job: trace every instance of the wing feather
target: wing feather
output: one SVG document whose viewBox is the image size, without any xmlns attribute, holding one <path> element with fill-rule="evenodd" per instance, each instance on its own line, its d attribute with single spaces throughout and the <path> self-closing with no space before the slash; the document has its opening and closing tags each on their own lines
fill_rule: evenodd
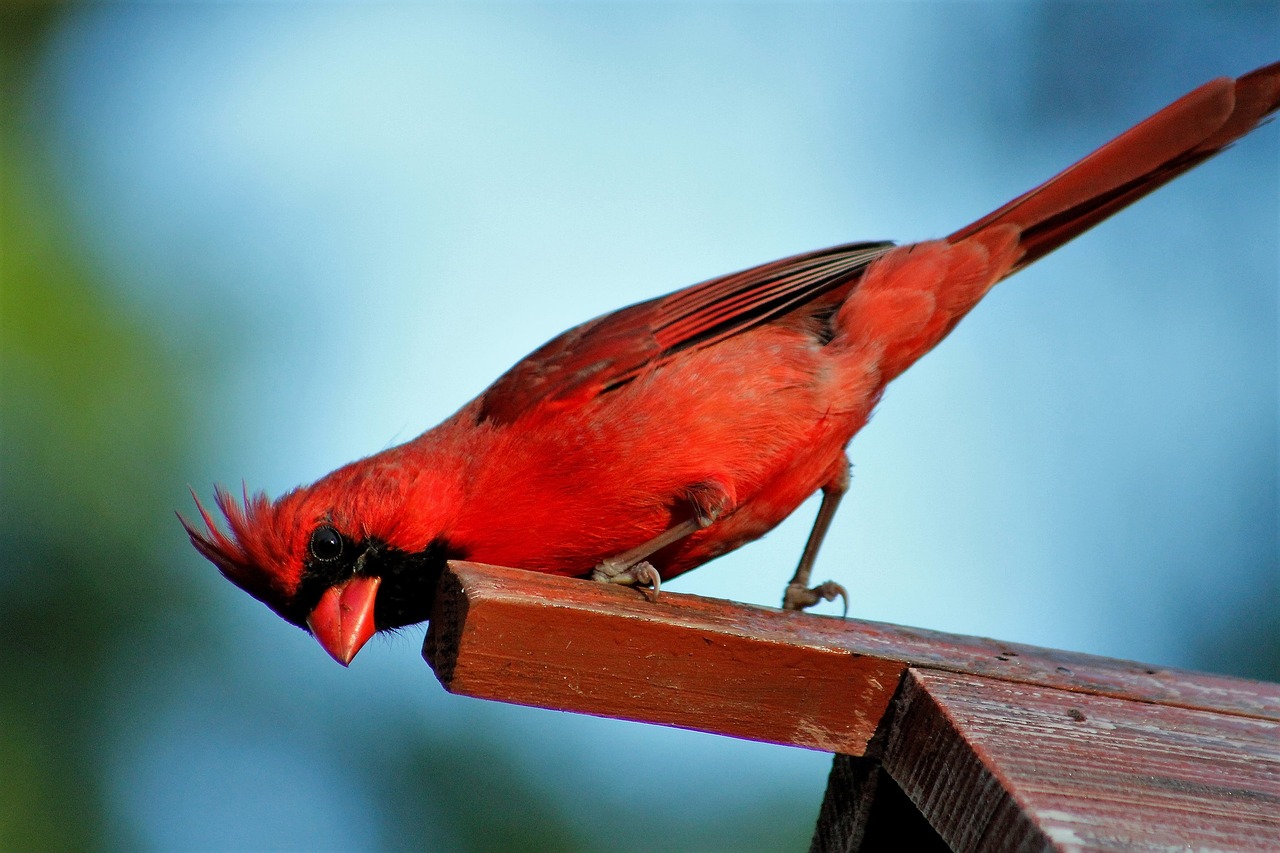
<svg viewBox="0 0 1280 853">
<path fill-rule="evenodd" d="M 666 296 L 633 305 L 574 327 L 536 350 L 497 380 L 482 396 L 479 418 L 505 424 L 536 408 L 580 405 L 593 397 L 619 387 L 687 350 L 704 348 L 784 316 L 860 278 L 869 264 L 892 247 L 890 242 L 860 242 L 790 257 L 699 283 Z"/>
</svg>

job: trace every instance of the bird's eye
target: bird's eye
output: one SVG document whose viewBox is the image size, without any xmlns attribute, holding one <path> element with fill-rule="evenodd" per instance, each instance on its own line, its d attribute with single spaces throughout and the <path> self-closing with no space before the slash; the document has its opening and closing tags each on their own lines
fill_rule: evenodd
<svg viewBox="0 0 1280 853">
<path fill-rule="evenodd" d="M 343 548 L 342 538 L 334 528 L 328 525 L 324 525 L 317 528 L 312 534 L 309 545 L 311 554 L 318 562 L 332 562 L 341 556 Z"/>
</svg>

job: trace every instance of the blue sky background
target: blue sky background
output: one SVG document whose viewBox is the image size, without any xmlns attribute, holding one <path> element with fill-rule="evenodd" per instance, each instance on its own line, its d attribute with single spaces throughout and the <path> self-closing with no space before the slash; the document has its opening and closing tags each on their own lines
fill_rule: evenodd
<svg viewBox="0 0 1280 853">
<path fill-rule="evenodd" d="M 279 492 L 422 431 L 450 414 L 521 356 L 566 327 L 616 307 L 779 256 L 856 239 L 917 239 L 944 235 L 1031 187 L 1197 84 L 1280 59 L 1280 5 L 1265 4 L 918 3 L 891 4 L 100 4 L 69 14 L 41 57 L 38 122 L 75 220 L 119 303 L 145 320 L 180 362 L 201 430 L 183 478 L 166 485 L 177 508 L 216 481 Z M 853 441 L 854 482 L 816 571 L 850 587 L 853 616 L 1176 665 L 1243 672 L 1275 650 L 1280 591 L 1277 295 L 1280 288 L 1280 137 L 1274 124 L 997 288 L 944 344 L 892 385 L 872 423 Z M 572 825 L 604 827 L 619 846 L 711 844 L 689 827 L 792 804 L 801 842 L 820 801 L 830 756 L 624 723 L 488 704 L 445 695 L 418 655 L 421 630 L 370 644 L 347 672 L 181 545 L 175 523 L 168 566 L 208 592 L 225 653 L 214 672 L 195 668 L 167 675 L 103 749 L 113 815 L 148 847 L 393 847 L 376 785 L 350 783 L 350 749 L 329 739 L 348 726 L 373 733 L 360 760 L 376 762 L 407 736 L 460 745 L 456 762 L 494 755 L 545 787 Z M 766 539 L 670 583 L 670 590 L 775 605 L 817 508 L 814 500 Z M 441 847 L 459 843 L 422 781 L 423 832 Z M 477 789 L 474 809 L 504 809 L 503 801 Z"/>
</svg>

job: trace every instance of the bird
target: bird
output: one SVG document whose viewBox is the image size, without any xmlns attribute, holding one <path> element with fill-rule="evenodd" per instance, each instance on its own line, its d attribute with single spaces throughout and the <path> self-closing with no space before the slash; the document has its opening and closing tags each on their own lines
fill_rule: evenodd
<svg viewBox="0 0 1280 853">
<path fill-rule="evenodd" d="M 849 483 L 848 444 L 872 414 L 888 383 L 938 344 L 993 286 L 1252 131 L 1280 106 L 1280 61 L 1236 78 L 1220 77 L 1191 91 L 1042 184 L 945 238 L 901 245 L 886 241 L 856 242 L 800 254 L 713 279 L 597 317 L 562 333 L 525 357 L 454 414 L 414 439 L 364 458 L 271 500 L 262 491 L 237 497 L 216 486 L 217 521 L 192 490 L 199 520 L 177 515 L 195 549 L 236 585 L 287 621 L 309 631 L 335 661 L 346 666 L 374 634 L 428 620 L 440 576 L 449 560 L 466 560 L 658 590 L 659 584 L 765 535 L 815 493 L 822 493 L 816 521 L 782 600 L 784 609 L 798 610 L 848 594 L 833 580 L 810 586 L 814 560 Z"/>
</svg>

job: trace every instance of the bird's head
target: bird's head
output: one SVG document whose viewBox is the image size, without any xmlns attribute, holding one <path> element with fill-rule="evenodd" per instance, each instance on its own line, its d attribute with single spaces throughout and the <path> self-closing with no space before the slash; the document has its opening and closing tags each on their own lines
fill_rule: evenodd
<svg viewBox="0 0 1280 853">
<path fill-rule="evenodd" d="M 216 504 L 226 521 L 226 533 L 196 497 L 201 524 L 178 516 L 197 551 L 216 565 L 225 577 L 286 620 L 310 632 L 334 659 L 346 666 L 374 633 L 424 621 L 429 617 L 439 576 L 447 560 L 462 556 L 440 536 L 422 536 L 406 547 L 404 527 L 389 520 L 399 503 L 394 495 L 381 494 L 358 501 L 333 499 L 351 492 L 329 488 L 324 480 L 312 487 L 296 489 L 271 502 L 264 493 L 244 494 L 242 502 L 221 488 L 215 491 Z"/>
</svg>

